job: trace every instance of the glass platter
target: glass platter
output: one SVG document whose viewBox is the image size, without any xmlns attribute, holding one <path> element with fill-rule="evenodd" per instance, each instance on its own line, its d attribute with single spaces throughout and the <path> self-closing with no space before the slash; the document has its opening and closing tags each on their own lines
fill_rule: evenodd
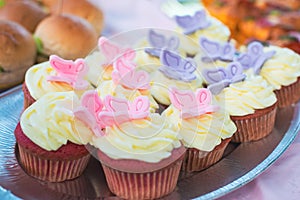
<svg viewBox="0 0 300 200">
<path fill-rule="evenodd" d="M 244 185 L 252 180 L 274 162 L 286 149 L 290 145 L 300 129 L 300 102 L 297 105 L 278 110 L 275 127 L 271 134 L 265 138 L 256 142 L 245 143 L 241 144 L 230 144 L 227 149 L 223 159 L 211 167 L 203 171 L 189 174 L 181 174 L 175 191 L 163 199 L 213 199 L 224 195 Z M 83 175 L 74 180 L 68 181 L 61 183 L 50 183 L 39 181 L 27 175 L 18 164 L 15 146 L 15 139 L 13 133 L 15 127 L 19 119 L 23 104 L 23 96 L 21 86 L 18 86 L 0 95 L 0 194 L 5 195 L 0 199 L 18 199 L 18 197 L 24 199 L 111 199 L 116 199 L 108 189 L 101 166 L 96 159 L 92 159 L 89 164 Z"/>
</svg>

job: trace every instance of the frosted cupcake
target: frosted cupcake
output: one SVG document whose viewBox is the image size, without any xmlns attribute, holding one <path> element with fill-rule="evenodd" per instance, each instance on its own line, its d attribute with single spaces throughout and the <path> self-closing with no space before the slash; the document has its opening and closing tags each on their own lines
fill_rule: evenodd
<svg viewBox="0 0 300 200">
<path fill-rule="evenodd" d="M 283 107 L 288 106 L 299 101 L 300 97 L 300 56 L 296 53 L 289 49 L 280 47 L 274 46 L 263 47 L 262 43 L 256 42 L 248 44 L 247 51 L 242 53 L 237 59 L 242 65 L 246 71 L 253 70 L 250 72 L 263 77 L 273 89 L 275 93 L 278 100 L 278 106 Z"/>
<path fill-rule="evenodd" d="M 203 75 L 208 83 L 209 83 L 208 88 L 214 94 L 219 105 L 223 106 L 226 111 L 230 114 L 231 118 L 237 126 L 237 133 L 233 135 L 232 141 L 239 142 L 245 142 L 258 140 L 270 134 L 273 129 L 276 115 L 277 104 L 277 99 L 272 87 L 260 76 L 251 76 L 246 78 L 245 74 L 243 72 L 243 67 L 237 62 L 232 62 L 225 68 L 222 67 L 208 70 L 208 69 L 203 70 Z"/>
<path fill-rule="evenodd" d="M 219 109 L 219 107 L 211 104 L 212 97 L 210 91 L 204 88 L 198 89 L 194 92 L 187 90 L 179 90 L 173 87 L 170 92 L 170 98 L 172 103 L 162 114 L 167 118 L 168 122 L 175 125 L 182 138 L 183 144 L 188 149 L 181 169 L 187 172 L 200 171 L 218 162 L 222 157 L 225 149 L 230 141 L 232 136 L 237 130 L 235 125 L 231 120 L 227 113 Z"/>
<path fill-rule="evenodd" d="M 69 60 L 65 60 L 57 56 L 51 55 L 49 61 L 45 62 L 35 65 L 28 69 L 25 76 L 25 80 L 23 85 L 24 101 L 24 108 L 26 108 L 34 102 L 46 94 L 52 92 L 75 91 L 77 95 L 81 95 L 86 89 L 93 88 L 85 78 L 88 68 L 85 63 L 83 59 L 78 59 L 74 61 Z"/>
<path fill-rule="evenodd" d="M 18 146 L 20 164 L 26 173 L 34 177 L 41 180 L 53 182 L 59 182 L 76 178 L 82 174 L 89 160 L 90 156 L 84 145 L 90 141 L 94 133 L 81 120 L 75 120 L 73 109 L 80 105 L 79 99 L 74 92 L 70 91 L 71 92 L 56 92 L 46 94 L 34 103 L 23 112 L 20 121 L 15 130 L 15 135 Z"/>
<path fill-rule="evenodd" d="M 188 89 L 195 90 L 198 88 L 202 87 L 202 79 L 197 74 L 195 62 L 190 58 L 185 59 L 178 55 L 174 53 L 167 50 L 163 50 L 160 58 L 162 65 L 157 71 L 151 74 L 151 80 L 152 84 L 151 93 L 154 98 L 158 103 L 166 106 L 170 105 L 169 90 L 170 87 L 173 86 L 180 89 Z"/>
<path fill-rule="evenodd" d="M 91 144 L 98 149 L 98 157 L 102 165 L 106 178 L 109 189 L 119 197 L 127 199 L 150 199 L 159 198 L 172 192 L 176 186 L 185 150 L 180 141 L 179 135 L 173 130 L 174 128 L 167 123 L 163 123 L 166 119 L 156 113 L 150 113 L 149 108 L 150 104 L 147 97 L 141 96 L 131 102 L 124 99 L 117 98 L 110 96 L 106 96 L 103 101 L 95 95 L 86 100 L 84 107 L 92 108 L 96 106 L 92 105 L 85 105 L 93 102 L 97 102 L 97 110 L 95 110 L 93 116 L 97 116 L 97 126 L 106 128 L 104 136 L 94 137 Z M 96 124 L 92 123 L 91 128 Z"/>
<path fill-rule="evenodd" d="M 180 38 L 180 43 L 182 44 L 179 49 L 184 50 L 188 55 L 192 56 L 196 54 L 199 50 L 198 42 L 200 36 L 205 37 L 222 42 L 227 42 L 230 38 L 230 31 L 228 27 L 218 20 L 211 16 L 209 16 L 205 10 L 198 10 L 193 15 L 177 16 L 175 18 L 177 24 L 180 28 L 182 33 L 184 33 L 186 36 Z"/>
</svg>

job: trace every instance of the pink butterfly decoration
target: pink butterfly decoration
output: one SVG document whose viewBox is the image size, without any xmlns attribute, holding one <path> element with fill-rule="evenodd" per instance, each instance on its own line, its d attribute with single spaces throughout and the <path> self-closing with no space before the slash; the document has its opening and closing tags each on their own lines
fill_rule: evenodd
<svg viewBox="0 0 300 200">
<path fill-rule="evenodd" d="M 130 89 L 142 89 L 140 90 L 149 89 L 150 87 L 150 83 L 149 85 L 150 79 L 149 74 L 145 71 L 141 70 L 137 71 L 133 70 L 135 69 L 135 65 L 130 62 L 126 62 L 125 59 L 119 59 L 114 62 L 113 66 L 114 70 L 112 73 L 112 80 L 113 80 L 115 84 L 121 84 L 126 87 Z"/>
<path fill-rule="evenodd" d="M 81 99 L 81 107 L 80 107 L 74 111 L 74 115 L 80 120 L 84 122 L 86 124 L 92 129 L 96 136 L 102 136 L 105 134 L 102 130 L 105 126 L 99 117 L 99 115 L 103 109 L 104 105 L 102 101 L 98 95 L 97 91 L 93 91 L 91 90 L 84 93 Z"/>
<path fill-rule="evenodd" d="M 89 83 L 85 80 L 83 79 L 88 70 L 88 66 L 85 63 L 83 59 L 78 59 L 74 61 L 70 60 L 65 60 L 55 55 L 51 55 L 50 58 L 50 65 L 54 68 L 58 75 L 54 76 L 50 76 L 46 79 L 49 81 L 60 82 L 64 82 L 70 85 L 75 89 L 79 89 L 80 90 L 85 89 L 88 87 Z"/>
<path fill-rule="evenodd" d="M 105 37 L 100 37 L 98 41 L 98 46 L 100 50 L 104 55 L 106 59 L 106 65 L 108 65 L 114 61 L 115 60 L 121 58 L 126 60 L 131 61 L 135 58 L 135 54 L 136 55 L 134 50 L 130 48 L 123 48 L 111 42 Z"/>
<path fill-rule="evenodd" d="M 181 110 L 181 115 L 183 119 L 199 116 L 206 113 L 213 112 L 217 111 L 220 108 L 217 106 L 211 105 L 212 98 L 211 94 L 209 90 L 205 88 L 200 88 L 194 93 L 193 91 L 187 90 L 179 90 L 173 87 L 170 91 L 169 94 L 171 102 L 174 106 L 176 108 L 180 110 Z"/>
<path fill-rule="evenodd" d="M 103 110 L 99 115 L 103 124 L 107 126 L 111 126 L 121 124 L 128 121 L 136 119 L 141 119 L 147 117 L 149 114 L 149 110 L 150 104 L 149 99 L 145 96 L 140 96 L 136 98 L 133 102 L 130 102 L 125 99 L 117 98 L 109 95 L 104 98 L 104 103 L 106 110 Z"/>
</svg>

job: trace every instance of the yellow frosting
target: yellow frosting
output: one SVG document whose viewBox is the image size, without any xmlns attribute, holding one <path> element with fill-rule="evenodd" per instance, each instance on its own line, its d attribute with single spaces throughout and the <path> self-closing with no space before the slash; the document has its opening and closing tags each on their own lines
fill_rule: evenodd
<svg viewBox="0 0 300 200">
<path fill-rule="evenodd" d="M 75 120 L 73 112 L 74 108 L 80 105 L 80 101 L 74 92 L 70 91 L 71 92 L 59 92 L 49 93 L 40 98 L 39 100 L 34 103 L 23 112 L 20 121 L 21 126 L 24 133 L 29 139 L 42 148 L 49 151 L 58 149 L 69 141 L 76 144 L 87 144 L 91 140 L 93 133 L 84 123 L 79 120 Z"/>
<path fill-rule="evenodd" d="M 166 121 L 165 118 L 156 113 L 152 113 L 148 118 L 135 120 L 118 125 L 106 128 L 106 135 L 103 137 L 94 137 L 91 143 L 93 145 L 100 150 L 110 157 L 114 159 L 133 159 L 147 162 L 152 163 L 156 163 L 170 156 L 173 149 L 181 147 L 180 137 L 178 133 L 167 123 L 163 123 Z"/>
<path fill-rule="evenodd" d="M 157 70 L 161 66 L 160 59 L 156 57 L 152 56 L 145 52 L 143 51 L 145 50 L 139 50 L 141 51 L 136 51 L 136 55 L 135 62 L 137 64 L 137 68 L 143 70 L 148 71 L 146 72 L 151 73 Z"/>
<path fill-rule="evenodd" d="M 89 80 L 94 86 L 98 86 L 101 82 L 107 80 L 111 80 L 111 76 L 112 70 L 113 70 L 112 65 L 110 65 L 106 67 L 103 66 L 106 60 L 105 56 L 101 53 L 98 51 L 94 51 L 94 52 L 86 57 L 85 60 L 86 63 L 89 68 L 89 70 L 87 74 L 87 80 Z"/>
<path fill-rule="evenodd" d="M 268 51 L 275 50 L 276 54 L 271 58 L 265 62 L 261 70 L 260 75 L 272 86 L 275 91 L 275 89 L 277 90 L 281 88 L 281 86 L 286 86 L 296 82 L 297 78 L 300 77 L 300 57 L 298 54 L 291 50 L 287 48 L 283 48 L 274 46 L 264 47 L 264 51 Z"/>
<path fill-rule="evenodd" d="M 186 147 L 191 148 L 195 148 L 204 151 L 209 152 L 213 150 L 217 145 L 221 143 L 222 139 L 230 138 L 236 131 L 237 129 L 235 125 L 231 120 L 228 114 L 222 111 L 211 113 L 204 114 L 199 116 L 185 119 L 181 119 L 180 115 L 180 111 L 173 106 L 171 104 L 163 113 L 162 115 L 165 116 L 169 123 L 173 123 L 177 127 L 178 131 L 183 139 L 183 143 Z"/>
<path fill-rule="evenodd" d="M 38 64 L 36 65 L 35 65 L 28 69 L 25 76 L 25 82 L 31 96 L 36 100 L 40 98 L 47 93 L 54 92 L 75 91 L 78 96 L 79 94 L 79 96 L 83 94 L 84 90 L 74 90 L 69 84 L 61 82 L 48 81 L 46 77 L 57 75 L 56 71 L 52 68 L 49 61 Z M 89 88 L 93 88 L 90 85 Z"/>
<path fill-rule="evenodd" d="M 105 81 L 100 84 L 97 88 L 98 95 L 103 99 L 108 95 L 114 96 L 114 97 L 126 99 L 132 101 L 139 96 L 144 95 L 142 96 L 147 96 L 150 102 L 150 111 L 154 113 L 159 106 L 158 105 L 151 95 L 150 91 L 148 90 L 134 90 L 125 88 L 120 84 L 116 85 L 112 80 L 110 81 Z"/>
<path fill-rule="evenodd" d="M 165 76 L 162 72 L 158 71 L 157 71 L 152 74 L 151 75 L 152 84 L 151 91 L 152 96 L 160 103 L 165 105 L 169 105 L 170 104 L 169 93 L 169 89 L 172 85 L 178 89 L 183 90 L 191 90 L 195 91 L 197 88 L 201 88 L 202 86 L 202 80 L 199 76 L 194 80 L 190 82 L 186 82 L 178 80 L 171 79 Z"/>
<path fill-rule="evenodd" d="M 224 89 L 221 93 L 215 96 L 216 100 L 217 100 L 219 105 L 223 106 L 231 116 L 243 116 L 254 113 L 256 109 L 261 109 L 266 108 L 274 104 L 277 100 L 272 87 L 260 76 L 253 76 L 251 77 L 247 77 L 244 81 L 232 84 Z"/>
<path fill-rule="evenodd" d="M 212 40 L 220 42 L 227 42 L 229 39 L 231 34 L 229 28 L 226 26 L 220 21 L 213 17 L 209 16 L 207 16 L 209 21 L 211 22 L 211 25 L 205 29 L 199 30 L 189 35 L 182 35 L 180 38 L 180 48 L 179 46 L 180 51 L 183 51 L 191 55 L 195 55 L 196 54 L 201 50 L 199 44 L 199 37 L 205 37 L 211 40 Z M 181 28 L 179 31 L 182 32 Z"/>
</svg>

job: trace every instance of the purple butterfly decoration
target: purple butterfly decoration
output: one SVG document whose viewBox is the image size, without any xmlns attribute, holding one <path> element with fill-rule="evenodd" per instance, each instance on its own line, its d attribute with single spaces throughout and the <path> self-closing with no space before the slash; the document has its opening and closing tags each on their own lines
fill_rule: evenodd
<svg viewBox="0 0 300 200">
<path fill-rule="evenodd" d="M 276 51 L 263 52 L 263 46 L 261 43 L 257 42 L 253 42 L 247 46 L 247 52 L 245 53 L 240 54 L 236 59 L 236 61 L 240 63 L 244 69 L 245 70 L 252 68 L 254 69 L 254 72 L 257 76 L 260 72 L 261 68 L 266 61 L 267 60 L 271 58 L 276 52 Z"/>
<path fill-rule="evenodd" d="M 236 51 L 234 45 L 228 42 L 226 43 L 221 43 L 214 41 L 208 39 L 204 37 L 200 37 L 199 42 L 200 45 L 202 49 L 204 49 L 207 54 L 207 56 L 203 56 L 202 59 L 203 62 L 212 62 L 219 59 L 219 60 L 228 61 L 233 61 L 234 55 Z"/>
<path fill-rule="evenodd" d="M 162 49 L 167 49 L 172 51 L 176 51 L 179 45 L 179 38 L 174 36 L 167 38 L 163 35 L 155 32 L 154 30 L 150 30 L 148 36 L 148 40 L 150 44 L 153 48 L 147 48 L 146 47 L 145 52 L 153 56 L 158 57 L 159 57 Z"/>
<path fill-rule="evenodd" d="M 208 83 L 208 88 L 214 95 L 218 94 L 226 87 L 233 83 L 239 82 L 245 79 L 246 75 L 244 74 L 243 73 L 243 67 L 237 62 L 232 62 L 225 68 L 219 67 L 221 68 L 211 69 L 204 69 L 202 73 L 203 76 Z"/>
<path fill-rule="evenodd" d="M 169 51 L 164 49 L 161 53 L 160 60 L 163 65 L 158 69 L 166 76 L 172 79 L 179 80 L 186 82 L 189 82 L 196 79 L 196 75 L 192 73 L 196 70 L 196 65 L 193 59 L 189 58 L 184 59 L 180 56 Z"/>
<path fill-rule="evenodd" d="M 211 24 L 207 17 L 206 12 L 205 10 L 199 10 L 201 11 L 197 11 L 193 16 L 188 15 L 182 16 L 175 16 L 175 19 L 178 25 L 184 29 L 184 34 L 191 34 L 197 31 L 198 30 L 204 29 L 210 26 Z"/>
</svg>

